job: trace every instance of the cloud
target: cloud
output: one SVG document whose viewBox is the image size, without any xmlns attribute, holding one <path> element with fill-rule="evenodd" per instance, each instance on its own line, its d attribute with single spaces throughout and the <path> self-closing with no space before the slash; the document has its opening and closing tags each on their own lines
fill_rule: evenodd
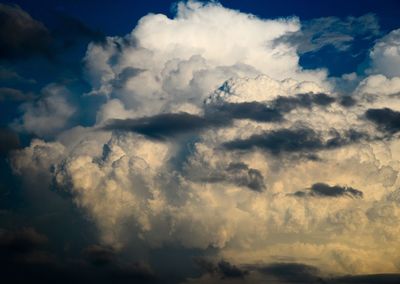
<svg viewBox="0 0 400 284">
<path fill-rule="evenodd" d="M 224 126 L 230 123 L 230 120 L 221 116 L 209 117 L 202 117 L 183 112 L 179 113 L 161 114 L 150 117 L 145 117 L 136 119 L 112 120 L 102 129 L 109 130 L 132 131 L 149 137 L 155 139 L 163 139 L 190 132 L 194 132 L 213 127 L 219 127 Z"/>
<path fill-rule="evenodd" d="M 56 39 L 62 39 L 64 47 L 65 48 L 71 47 L 73 45 L 80 39 L 87 39 L 96 42 L 103 42 L 105 39 L 105 35 L 99 30 L 93 29 L 80 20 L 69 15 L 58 12 L 56 17 L 57 21 L 57 25 L 51 32 L 52 36 Z"/>
<path fill-rule="evenodd" d="M 396 139 L 383 139 L 376 122 L 365 117 L 368 110 L 390 108 L 394 112 L 399 111 L 396 79 L 376 74 L 354 78 L 354 84 L 361 83 L 351 93 L 341 94 L 334 92 L 336 81 L 327 77 L 327 70 L 306 70 L 300 67 L 296 46 L 288 42 L 275 45 L 277 39 L 300 29 L 301 24 L 298 18 L 267 20 L 225 8 L 219 4 L 189 1 L 177 5 L 177 14 L 170 18 L 160 14 L 150 14 L 142 18 L 129 35 L 108 37 L 102 42 L 90 42 L 84 60 L 84 72 L 91 90 L 84 94 L 53 84 L 44 89 L 40 98 L 23 104 L 21 117 L 14 123 L 14 128 L 37 135 L 29 145 L 12 153 L 10 160 L 14 173 L 22 177 L 24 184 L 40 183 L 39 196 L 49 189 L 68 197 L 82 214 L 95 224 L 98 231 L 98 244 L 83 251 L 87 272 L 104 270 L 104 278 L 117 269 L 129 281 L 129 271 L 152 272 L 136 262 L 127 272 L 118 261 L 129 254 L 124 249 L 134 246 L 152 256 L 152 250 L 170 246 L 225 260 L 220 266 L 215 260 L 205 278 L 220 281 L 246 281 L 261 276 L 283 281 L 282 269 L 313 280 L 311 266 L 335 275 L 398 272 L 398 222 L 400 207 L 397 199 L 400 145 Z M 275 262 L 278 254 L 304 266 L 271 267 L 267 276 L 258 269 L 246 268 Z M 293 193 L 300 190 L 320 198 L 293 198 Z M 89 110 L 97 118 L 90 123 L 79 121 Z M 222 275 L 240 276 L 221 280 Z M 86 105 L 87 100 L 96 100 L 96 104 Z M 347 195 L 351 198 L 331 198 Z"/>
<path fill-rule="evenodd" d="M 277 109 L 281 111 L 288 112 L 296 108 L 310 108 L 314 105 L 321 106 L 327 106 L 335 102 L 335 98 L 332 97 L 326 94 L 320 93 L 312 94 L 300 94 L 296 96 L 292 97 L 287 97 L 281 96 L 272 101 L 272 105 Z"/>
<path fill-rule="evenodd" d="M 114 262 L 116 257 L 115 252 L 112 248 L 110 248 L 98 245 L 93 245 L 88 247 L 83 251 L 84 255 L 88 260 L 91 263 L 96 266 L 104 266 Z"/>
<path fill-rule="evenodd" d="M 242 162 L 235 163 L 231 162 L 226 168 L 219 171 L 214 171 L 210 173 L 198 173 L 190 179 L 201 182 L 216 183 L 220 183 L 224 182 L 229 183 L 242 187 L 246 187 L 254 191 L 258 192 L 262 192 L 266 187 L 264 182 L 264 178 L 262 174 L 259 170 L 251 168 L 246 164 Z"/>
<path fill-rule="evenodd" d="M 20 106 L 24 113 L 20 119 L 14 122 L 14 127 L 27 132 L 42 136 L 49 136 L 53 135 L 66 127 L 70 119 L 77 109 L 69 102 L 71 95 L 67 89 L 63 86 L 55 84 L 51 84 L 42 89 L 42 96 L 35 101 L 26 103 Z"/>
<path fill-rule="evenodd" d="M 400 76 L 400 29 L 392 31 L 379 40 L 377 42 L 374 46 L 370 52 L 371 64 L 371 68 L 370 72 L 374 74 L 380 74 L 385 76 L 390 77 Z"/>
<path fill-rule="evenodd" d="M 218 274 L 221 279 L 238 279 L 236 278 L 243 279 L 248 273 L 249 272 L 236 266 L 224 260 L 220 260 L 218 263 L 214 263 L 203 258 L 199 258 L 195 260 L 196 264 L 203 270 L 213 275 L 216 274 L 217 276 Z"/>
<path fill-rule="evenodd" d="M 327 17 L 314 19 L 302 22 L 302 26 L 300 30 L 287 34 L 276 40 L 276 44 L 283 42 L 288 42 L 297 46 L 299 54 L 310 52 L 315 52 L 324 47 L 330 45 L 340 51 L 344 51 L 350 48 L 353 43 L 356 39 L 366 39 L 375 37 L 380 34 L 380 29 L 377 17 L 373 14 L 366 14 L 359 17 L 349 17 L 342 19 L 335 17 Z"/>
<path fill-rule="evenodd" d="M 290 283 L 294 282 L 299 283 L 324 283 L 323 279 L 320 276 L 320 272 L 318 268 L 312 266 L 299 263 L 271 263 L 271 264 L 258 268 L 259 271 L 264 274 L 276 277 L 284 283 Z"/>
<path fill-rule="evenodd" d="M 373 75 L 369 76 L 360 82 L 355 92 L 358 94 L 371 95 L 381 95 L 386 97 L 389 95 L 394 95 L 400 93 L 400 78 L 398 77 L 389 78 L 381 74 Z"/>
<path fill-rule="evenodd" d="M 327 149 L 332 149 L 350 144 L 359 141 L 364 135 L 355 131 L 350 131 L 342 137 L 339 133 L 334 133 L 334 135 L 328 139 L 324 140 L 320 134 L 309 128 L 300 128 L 298 129 L 280 129 L 261 134 L 253 135 L 246 139 L 240 139 L 231 141 L 224 143 L 224 147 L 230 150 L 248 150 L 254 147 L 256 147 L 267 151 L 274 155 L 279 155 L 285 153 L 290 153 L 303 152 L 312 154 L 317 151 Z"/>
<path fill-rule="evenodd" d="M 245 271 L 245 277 L 238 277 L 230 280 L 234 283 L 267 283 L 269 282 L 287 284 L 292 283 L 326 283 L 330 284 L 341 283 L 345 284 L 360 283 L 372 284 L 375 283 L 397 283 L 399 279 L 399 274 L 376 274 L 356 275 L 336 276 L 322 271 L 314 266 L 301 263 L 291 262 L 283 262 L 279 263 L 271 263 L 245 266 L 241 271 Z M 209 274 L 205 274 L 198 278 L 193 278 L 183 283 L 226 283 L 227 280 L 219 270 L 217 265 L 206 260 L 197 263 Z M 232 267 L 236 267 L 228 262 L 222 261 Z"/>
<path fill-rule="evenodd" d="M 22 91 L 18 89 L 5 87 L 0 87 L 0 101 L 23 101 L 32 99 L 34 96 L 30 93 L 25 93 Z"/>
<path fill-rule="evenodd" d="M 391 133 L 395 133 L 400 130 L 400 112 L 396 111 L 391 110 L 393 109 L 387 108 L 384 108 L 380 109 L 368 109 L 365 113 L 366 118 L 376 124 L 379 129 L 383 129 L 388 132 Z"/>
<path fill-rule="evenodd" d="M 49 56 L 51 52 L 50 45 L 52 40 L 48 29 L 40 22 L 34 19 L 17 5 L 13 5 L 1 4 L 0 7 L 0 54 L 0 58 L 5 59 L 22 59 L 37 55 Z"/>
<path fill-rule="evenodd" d="M 35 229 L 31 228 L 24 228 L 20 230 L 12 232 L 6 231 L 2 231 L 0 235 L 0 248 L 2 253 L 19 254 L 25 254 L 30 253 L 44 245 L 47 241 L 47 237 L 38 233 Z"/>
<path fill-rule="evenodd" d="M 5 67 L 0 67 L 0 81 L 4 84 L 16 83 L 23 84 L 33 84 L 37 82 L 33 79 L 28 79 L 23 77 L 16 72 L 10 69 L 4 68 Z"/>
<path fill-rule="evenodd" d="M 362 198 L 363 196 L 363 192 L 353 188 L 349 187 L 344 187 L 336 185 L 337 186 L 329 186 L 328 184 L 322 183 L 316 183 L 311 186 L 310 191 L 298 191 L 294 193 L 294 196 L 299 197 L 313 196 L 314 197 L 341 197 Z"/>
<path fill-rule="evenodd" d="M 243 103 L 226 103 L 218 105 L 214 107 L 213 111 L 221 112 L 220 116 L 221 115 L 228 118 L 243 119 L 250 119 L 255 121 L 266 122 L 277 122 L 283 120 L 282 114 L 277 109 L 271 108 L 262 103 L 254 102 L 245 102 Z"/>
<path fill-rule="evenodd" d="M 10 129 L 4 128 L 0 128 L 0 155 L 7 155 L 10 151 L 15 150 L 20 148 L 20 140 L 18 134 Z"/>
<path fill-rule="evenodd" d="M 95 245 L 90 246 L 85 249 L 83 254 L 84 258 L 73 256 L 62 258 L 49 252 L 49 243 L 53 241 L 48 239 L 45 235 L 38 233 L 33 227 L 28 227 L 17 230 L 0 230 L 0 264 L 3 270 L 2 279 L 9 283 L 19 283 L 28 281 L 32 281 L 44 283 L 52 283 L 56 282 L 61 283 L 85 283 L 92 281 L 99 283 L 108 283 L 112 281 L 116 283 L 130 283 L 134 282 L 147 283 L 154 283 L 158 282 L 157 276 L 147 264 L 140 262 L 122 263 L 118 261 L 116 255 L 113 250 L 101 246 Z"/>
</svg>

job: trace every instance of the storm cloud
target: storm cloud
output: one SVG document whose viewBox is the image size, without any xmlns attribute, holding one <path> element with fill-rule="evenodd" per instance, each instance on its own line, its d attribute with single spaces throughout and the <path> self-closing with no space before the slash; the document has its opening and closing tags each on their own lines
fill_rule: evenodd
<svg viewBox="0 0 400 284">
<path fill-rule="evenodd" d="M 14 82 L 0 89 L 0 96 L 7 105 L 23 102 L 0 135 L 3 144 L 1 165 L 10 168 L 14 174 L 1 188 L 2 196 L 18 199 L 19 189 L 11 178 L 20 179 L 21 191 L 32 196 L 29 200 L 42 214 L 34 220 L 64 227 L 42 204 L 60 207 L 56 201 L 47 202 L 46 194 L 53 194 L 54 199 L 71 202 L 72 210 L 94 226 L 95 240 L 79 235 L 79 241 L 70 240 L 55 250 L 51 250 L 52 239 L 43 242 L 15 241 L 16 237 L 5 238 L 1 250 L 14 259 L 11 263 L 3 262 L 10 278 L 21 268 L 29 273 L 18 275 L 18 280 L 37 279 L 43 270 L 47 281 L 57 282 L 55 275 L 61 275 L 64 282 L 111 282 L 166 282 L 162 276 L 170 277 L 171 282 L 202 282 L 263 281 L 313 283 L 336 281 L 336 276 L 397 273 L 399 256 L 398 220 L 400 215 L 399 140 L 385 137 L 400 130 L 398 94 L 400 87 L 396 62 L 400 33 L 393 30 L 389 38 L 377 38 L 380 32 L 374 16 L 318 19 L 308 25 L 299 17 L 265 19 L 225 7 L 215 2 L 186 1 L 177 3 L 170 15 L 146 14 L 127 35 L 103 36 L 84 22 L 59 15 L 62 27 L 50 30 L 16 6 L 2 6 L 6 35 L 1 41 L 13 36 L 10 26 L 23 17 L 22 27 L 15 27 L 15 40 L 4 47 L 0 57 L 10 64 L 22 64 L 19 58 L 46 62 L 49 46 L 56 47 L 53 51 L 68 49 L 78 41 L 85 45 L 80 58 L 59 55 L 65 60 L 80 63 L 77 81 L 66 76 L 42 86 L 40 80 L 19 86 Z M 328 67 L 308 68 L 302 65 L 302 55 L 329 47 L 344 53 L 354 39 L 369 40 L 374 49 L 364 48 L 366 63 L 347 74 L 334 75 Z M 16 81 L 37 76 L 28 70 L 6 65 L 2 76 Z M 203 257 L 202 274 L 187 260 L 193 256 Z M 386 75 L 373 73 L 387 65 L 394 70 Z M 11 205 L 0 211 L 0 216 L 8 216 Z M 389 55 L 382 51 L 386 48 L 396 51 Z M 56 69 L 69 73 L 61 63 Z M 17 211 L 26 204 L 16 202 Z M 39 95 L 29 100 L 30 92 Z"/>
</svg>

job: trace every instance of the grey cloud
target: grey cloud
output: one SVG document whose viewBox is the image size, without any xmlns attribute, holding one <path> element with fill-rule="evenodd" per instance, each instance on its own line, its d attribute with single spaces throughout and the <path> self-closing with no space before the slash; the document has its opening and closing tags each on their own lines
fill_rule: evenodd
<svg viewBox="0 0 400 284">
<path fill-rule="evenodd" d="M 346 108 L 354 106 L 357 102 L 355 99 L 350 96 L 344 96 L 340 98 L 340 102 L 338 103 L 344 107 L 348 107 Z"/>
<path fill-rule="evenodd" d="M 368 109 L 365 113 L 366 118 L 374 123 L 381 129 L 383 129 L 388 132 L 393 133 L 398 132 L 400 129 L 400 112 L 392 110 L 393 109 L 387 108 L 382 108 L 380 109 Z"/>
<path fill-rule="evenodd" d="M 380 274 L 358 275 L 351 275 L 330 279 L 326 282 L 328 283 L 337 284 L 395 284 L 400 283 L 400 274 L 396 274 L 394 273 L 392 274 Z"/>
<path fill-rule="evenodd" d="M 233 119 L 248 119 L 260 122 L 281 122 L 284 118 L 284 114 L 298 108 L 310 108 L 315 105 L 323 107 L 332 104 L 336 99 L 323 93 L 312 94 L 314 93 L 307 93 L 305 94 L 300 94 L 290 97 L 280 96 L 273 100 L 267 103 L 254 102 L 234 103 L 218 103 L 214 105 L 210 105 L 206 110 L 209 113 L 220 113 L 227 117 L 231 117 Z"/>
<path fill-rule="evenodd" d="M 311 107 L 312 105 L 327 106 L 336 100 L 325 94 L 301 94 L 296 97 L 280 97 L 270 103 L 271 106 L 257 102 L 233 103 L 225 103 L 207 106 L 205 116 L 193 115 L 185 112 L 177 113 L 165 113 L 152 116 L 133 119 L 116 119 L 109 121 L 103 129 L 108 130 L 115 130 L 136 132 L 151 138 L 161 140 L 185 133 L 199 131 L 211 128 L 229 126 L 234 119 L 248 119 L 260 122 L 270 122 L 277 123 L 283 120 L 283 113 L 288 112 L 297 107 Z M 142 70 L 134 68 L 127 68 L 126 72 L 122 72 L 122 77 L 116 79 L 115 84 L 116 84 L 140 73 Z"/>
<path fill-rule="evenodd" d="M 5 87 L 0 87 L 0 102 L 5 101 L 22 101 L 32 99 L 34 98 L 34 95 L 30 93 L 25 93 L 22 91 L 18 89 Z"/>
<path fill-rule="evenodd" d="M 331 97 L 326 94 L 322 93 L 312 94 L 298 94 L 297 96 L 289 97 L 285 97 L 281 96 L 272 101 L 273 108 L 278 110 L 281 112 L 288 112 L 296 108 L 309 108 L 314 105 L 321 106 L 327 106 L 335 102 L 335 98 Z"/>
<path fill-rule="evenodd" d="M 223 146 L 230 150 L 248 150 L 256 147 L 264 150 L 274 155 L 278 155 L 284 153 L 307 153 L 325 149 L 334 149 L 360 140 L 365 137 L 365 135 L 354 130 L 350 130 L 346 133 L 342 135 L 334 131 L 331 131 L 330 139 L 324 140 L 321 135 L 312 129 L 308 128 L 300 128 L 298 129 L 280 129 L 267 132 L 261 134 L 253 135 L 246 139 L 239 139 L 224 143 Z"/>
<path fill-rule="evenodd" d="M 323 279 L 320 277 L 320 273 L 319 269 L 313 266 L 308 265 L 299 263 L 274 263 L 258 268 L 257 270 L 265 275 L 274 277 L 278 279 L 284 283 L 324 283 Z"/>
<path fill-rule="evenodd" d="M 282 121 L 283 117 L 279 110 L 269 107 L 264 104 L 256 102 L 246 102 L 244 103 L 225 103 L 220 105 L 214 106 L 216 108 L 212 111 L 216 111 L 226 116 L 235 119 L 250 119 L 255 121 L 264 122 L 277 122 Z"/>
<path fill-rule="evenodd" d="M 294 283 L 315 284 L 319 283 L 334 284 L 376 284 L 381 283 L 394 284 L 399 282 L 400 278 L 400 274 L 375 274 L 361 275 L 329 276 L 318 268 L 314 266 L 302 263 L 294 262 L 282 262 L 254 265 L 245 265 L 240 268 L 230 263 L 223 260 L 216 264 L 210 261 L 203 259 L 196 259 L 197 265 L 205 272 L 224 281 L 233 280 L 237 283 L 280 283 L 285 284 Z M 262 276 L 252 277 L 257 271 Z"/>
<path fill-rule="evenodd" d="M 360 17 L 349 17 L 342 19 L 335 17 L 327 17 L 314 19 L 302 22 L 302 28 L 298 31 L 282 37 L 275 42 L 276 44 L 283 43 L 297 44 L 299 53 L 304 53 L 317 51 L 325 46 L 330 45 L 341 51 L 348 49 L 355 38 L 364 39 L 369 39 L 378 36 L 380 32 L 380 28 L 376 16 L 373 14 L 367 14 Z"/>
<path fill-rule="evenodd" d="M 195 258 L 195 263 L 204 271 L 212 275 L 219 275 L 217 276 L 221 278 L 224 279 L 230 278 L 231 279 L 242 279 L 250 272 L 246 271 L 248 270 L 242 269 L 224 260 L 220 260 L 218 263 L 214 263 L 203 258 L 197 258 L 196 260 Z"/>
<path fill-rule="evenodd" d="M 229 125 L 231 121 L 221 116 L 208 116 L 204 117 L 190 114 L 188 113 L 183 112 L 179 113 L 170 113 L 160 114 L 153 116 L 134 119 L 115 119 L 110 121 L 103 129 L 108 130 L 115 130 L 135 132 L 157 140 L 162 140 L 182 134 L 198 131 L 213 127 L 219 127 Z"/>
<path fill-rule="evenodd" d="M 256 169 L 250 168 L 247 164 L 240 162 L 236 163 L 230 163 L 226 168 L 219 171 L 208 173 L 200 173 L 195 177 L 191 177 L 193 180 L 202 182 L 215 183 L 225 182 L 226 183 L 231 183 L 241 187 L 246 187 L 251 190 L 258 192 L 262 192 L 266 187 L 264 182 L 264 178 L 260 171 Z"/>
<path fill-rule="evenodd" d="M 33 79 L 28 79 L 21 76 L 16 72 L 12 70 L 5 68 L 0 67 L 0 81 L 4 83 L 5 84 L 15 83 L 22 84 L 33 84 L 37 82 Z"/>
<path fill-rule="evenodd" d="M 316 183 L 311 186 L 311 188 L 305 191 L 298 191 L 293 194 L 294 196 L 299 197 L 305 197 L 309 196 L 314 197 L 344 197 L 359 198 L 363 198 L 363 192 L 359 190 L 355 189 L 351 187 L 341 186 L 337 185 L 333 186 L 323 183 Z"/>
<path fill-rule="evenodd" d="M 117 78 L 113 80 L 113 83 L 114 87 L 119 88 L 123 88 L 129 79 L 136 76 L 145 70 L 137 68 L 131 67 L 127 67 L 123 69 L 121 73 L 118 74 Z"/>
</svg>

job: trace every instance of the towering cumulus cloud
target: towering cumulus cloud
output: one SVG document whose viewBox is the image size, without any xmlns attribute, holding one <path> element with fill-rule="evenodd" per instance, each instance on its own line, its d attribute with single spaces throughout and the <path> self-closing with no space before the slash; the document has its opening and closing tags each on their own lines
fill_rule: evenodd
<svg viewBox="0 0 400 284">
<path fill-rule="evenodd" d="M 93 89 L 81 97 L 101 96 L 104 103 L 96 109 L 96 122 L 91 126 L 80 125 L 72 118 L 85 110 L 80 109 L 78 103 L 68 99 L 68 92 L 59 86 L 49 87 L 45 96 L 33 105 L 27 105 L 19 124 L 38 135 L 31 145 L 14 153 L 12 163 L 15 173 L 27 179 L 41 178 L 50 187 L 71 197 L 75 203 L 98 227 L 102 244 L 121 250 L 134 239 L 140 239 L 153 249 L 169 244 L 202 250 L 211 263 L 201 262 L 210 269 L 205 280 L 216 275 L 224 277 L 260 277 L 265 274 L 281 277 L 285 267 L 316 281 L 320 275 L 398 272 L 400 263 L 399 241 L 400 199 L 398 172 L 400 168 L 400 144 L 398 138 L 400 127 L 399 81 L 398 72 L 400 33 L 395 31 L 378 41 L 370 52 L 371 64 L 368 75 L 346 99 L 337 93 L 325 70 L 305 70 L 300 67 L 297 44 L 277 39 L 299 32 L 302 23 L 296 18 L 266 20 L 223 7 L 215 3 L 204 4 L 191 1 L 177 4 L 175 17 L 171 19 L 162 14 L 150 14 L 142 18 L 132 32 L 124 37 L 107 37 L 105 42 L 89 44 L 84 60 L 86 76 Z M 210 247 L 215 249 L 213 255 L 206 255 Z M 280 268 L 279 262 L 291 262 Z"/>
</svg>

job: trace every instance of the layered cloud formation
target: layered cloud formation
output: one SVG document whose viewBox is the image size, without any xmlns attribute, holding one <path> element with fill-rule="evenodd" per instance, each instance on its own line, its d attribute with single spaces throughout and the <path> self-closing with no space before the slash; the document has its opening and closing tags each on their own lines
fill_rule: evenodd
<svg viewBox="0 0 400 284">
<path fill-rule="evenodd" d="M 204 4 L 191 1 L 177 4 L 176 16 L 172 19 L 160 14 L 151 14 L 142 18 L 132 32 L 124 37 L 107 37 L 105 42 L 89 44 L 84 60 L 86 76 L 93 89 L 81 97 L 100 96 L 104 103 L 96 107 L 96 122 L 90 126 L 77 124 L 75 117 L 85 111 L 64 86 L 53 84 L 43 90 L 44 94 L 38 101 L 25 103 L 23 116 L 14 122 L 14 127 L 37 135 L 30 146 L 15 152 L 11 160 L 14 172 L 28 179 L 41 179 L 47 186 L 71 197 L 76 205 L 95 222 L 99 230 L 101 242 L 118 250 L 128 245 L 131 239 L 140 238 L 152 248 L 170 244 L 199 249 L 215 248 L 217 253 L 209 258 L 229 260 L 211 266 L 213 272 L 204 277 L 208 281 L 216 272 L 227 271 L 243 277 L 256 277 L 261 273 L 280 273 L 274 265 L 256 269 L 257 265 L 284 261 L 305 263 L 299 269 L 314 278 L 318 267 L 324 274 L 375 273 L 399 272 L 400 264 L 399 238 L 400 197 L 398 173 L 400 169 L 400 144 L 398 138 L 400 127 L 400 77 L 399 64 L 400 32 L 396 30 L 380 39 L 370 52 L 370 68 L 351 93 L 343 94 L 336 92 L 336 81 L 329 78 L 326 70 L 305 70 L 299 64 L 299 44 L 287 39 L 300 31 L 301 24 L 298 18 L 266 20 L 225 8 L 216 3 Z M 245 273 L 231 264 L 250 267 Z"/>
</svg>

